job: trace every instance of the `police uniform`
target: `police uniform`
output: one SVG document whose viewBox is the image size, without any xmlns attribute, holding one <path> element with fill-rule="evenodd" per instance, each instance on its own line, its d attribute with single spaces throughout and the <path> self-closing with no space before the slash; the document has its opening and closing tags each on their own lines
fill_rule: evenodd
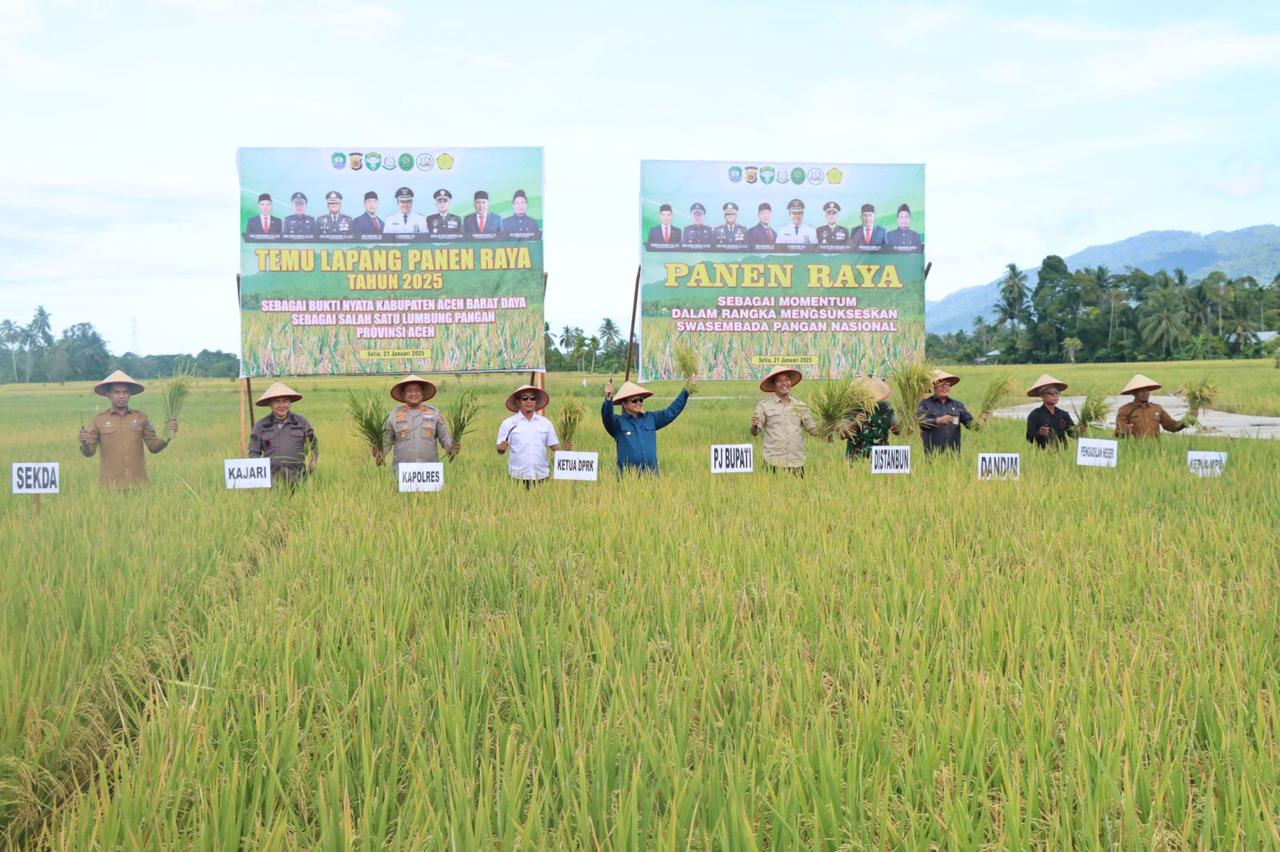
<svg viewBox="0 0 1280 852">
<path fill-rule="evenodd" d="M 306 461 L 308 448 L 313 459 L 318 459 L 318 442 L 314 429 L 306 418 L 292 411 L 282 420 L 277 419 L 274 413 L 269 414 L 255 423 L 249 437 L 248 458 L 269 458 L 273 485 L 281 483 L 294 484 L 307 475 Z"/>
<path fill-rule="evenodd" d="M 454 235 L 460 236 L 462 232 L 462 219 L 454 213 L 441 214 L 437 212 L 426 217 L 427 232 L 434 236 L 443 235 L 447 236 Z M 451 200 L 452 196 L 448 189 L 437 189 L 433 196 L 434 201 Z"/>
<path fill-rule="evenodd" d="M 832 225 L 824 224 L 816 229 L 817 240 L 819 245 L 829 245 L 842 246 L 848 243 L 849 229 L 838 224 Z M 823 208 L 824 213 L 833 212 L 839 213 L 841 209 L 837 202 L 832 201 L 826 203 Z"/>
<path fill-rule="evenodd" d="M 713 229 L 708 225 L 691 224 L 682 229 L 682 242 L 686 244 L 708 245 L 712 242 L 714 235 Z M 705 214 L 705 207 L 700 203 L 695 202 L 690 209 L 691 213 L 697 212 Z"/>
<path fill-rule="evenodd" d="M 403 404 L 389 413 L 384 423 L 384 435 L 383 442 L 384 452 L 394 446 L 393 470 L 398 471 L 399 463 L 432 463 L 440 461 L 437 444 L 449 450 L 453 445 L 446 421 L 438 409 L 424 403 L 415 409 Z"/>
<path fill-rule="evenodd" d="M 716 243 L 744 243 L 747 238 L 747 228 L 736 221 L 731 225 L 726 222 L 714 228 L 713 238 Z M 721 209 L 726 213 L 730 211 L 737 213 L 739 207 L 733 202 L 726 202 Z"/>
<path fill-rule="evenodd" d="M 319 235 L 332 234 L 346 234 L 351 232 L 352 218 L 340 212 L 336 214 L 327 213 L 316 218 L 316 227 Z M 336 191 L 331 191 L 326 196 L 326 203 L 333 201 L 342 202 L 342 195 Z"/>
<path fill-rule="evenodd" d="M 303 214 L 292 214 L 284 219 L 284 225 L 283 234 L 288 235 L 314 235 L 316 231 L 316 218 L 309 215 Z M 295 204 L 300 201 L 305 205 L 308 198 L 302 192 L 295 192 L 290 200 Z"/>
</svg>

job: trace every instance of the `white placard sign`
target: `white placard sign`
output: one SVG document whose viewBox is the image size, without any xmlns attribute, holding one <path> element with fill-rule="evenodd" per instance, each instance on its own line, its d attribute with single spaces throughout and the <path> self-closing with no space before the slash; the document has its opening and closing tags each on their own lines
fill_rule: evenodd
<svg viewBox="0 0 1280 852">
<path fill-rule="evenodd" d="M 979 453 L 977 464 L 977 479 L 982 480 L 1020 480 L 1020 455 L 1016 453 Z"/>
<path fill-rule="evenodd" d="M 873 446 L 871 460 L 871 473 L 876 474 L 910 474 L 911 446 Z"/>
<path fill-rule="evenodd" d="M 400 463 L 397 474 L 398 485 L 400 493 L 417 492 L 434 492 L 442 490 L 444 482 L 444 468 L 442 463 L 406 463 Z"/>
<path fill-rule="evenodd" d="M 598 453 L 592 452 L 566 451 L 555 451 L 553 461 L 553 478 L 558 480 L 597 481 L 598 477 Z"/>
<path fill-rule="evenodd" d="M 754 444 L 731 444 L 727 445 L 710 445 L 710 469 L 713 474 L 740 473 L 751 473 L 754 469 Z"/>
<path fill-rule="evenodd" d="M 54 494 L 59 493 L 59 463 L 29 463 L 13 462 L 11 487 L 14 494 Z"/>
<path fill-rule="evenodd" d="M 1077 455 L 1076 464 L 1082 466 L 1107 467 L 1117 467 L 1118 449 L 1118 441 L 1109 439 L 1100 439 L 1080 438 L 1077 443 Z"/>
<path fill-rule="evenodd" d="M 1187 456 L 1188 468 L 1192 474 L 1202 477 L 1216 477 L 1221 476 L 1227 463 L 1228 452 L 1196 451 L 1188 451 Z"/>
<path fill-rule="evenodd" d="M 242 489 L 271 488 L 271 481 L 270 460 L 265 458 L 251 458 L 247 459 L 224 459 L 224 481 L 227 489 Z"/>
</svg>

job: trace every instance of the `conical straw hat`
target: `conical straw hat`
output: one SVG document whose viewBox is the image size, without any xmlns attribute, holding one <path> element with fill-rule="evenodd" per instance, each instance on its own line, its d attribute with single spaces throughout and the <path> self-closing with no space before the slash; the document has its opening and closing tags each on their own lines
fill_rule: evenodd
<svg viewBox="0 0 1280 852">
<path fill-rule="evenodd" d="M 875 397 L 877 401 L 885 401 L 889 399 L 892 392 L 890 386 L 882 380 L 872 376 L 865 376 L 856 380 L 870 391 Z"/>
<path fill-rule="evenodd" d="M 536 409 L 545 409 L 549 403 L 550 399 L 549 395 L 544 389 L 538 388 L 532 385 L 526 384 L 514 390 L 507 398 L 505 404 L 507 409 L 513 413 L 519 411 L 518 396 L 525 392 L 532 391 L 538 395 Z"/>
<path fill-rule="evenodd" d="M 108 396 L 111 386 L 115 384 L 124 384 L 129 386 L 129 392 L 131 396 L 144 392 L 144 386 L 134 380 L 121 370 L 117 370 L 93 387 L 97 395 Z"/>
<path fill-rule="evenodd" d="M 1068 384 L 1047 374 L 1042 374 L 1031 387 L 1027 392 L 1027 397 L 1038 397 L 1046 387 L 1056 386 L 1059 392 L 1066 391 Z"/>
<path fill-rule="evenodd" d="M 277 381 L 267 388 L 265 392 L 261 395 L 255 403 L 258 406 L 266 406 L 270 405 L 271 400 L 279 398 L 287 398 L 294 402 L 302 399 L 302 395 L 293 390 L 282 382 Z"/>
<path fill-rule="evenodd" d="M 768 393 L 774 391 L 775 387 L 775 381 L 779 376 L 790 374 L 792 377 L 792 384 L 793 386 L 801 382 L 803 378 L 801 371 L 793 367 L 779 366 L 769 372 L 761 382 L 759 386 L 761 391 Z"/>
<path fill-rule="evenodd" d="M 637 384 L 627 381 L 621 387 L 615 394 L 612 400 L 613 404 L 617 405 L 629 398 L 639 396 L 642 398 L 647 398 L 653 395 L 650 391 Z"/>
<path fill-rule="evenodd" d="M 960 382 L 960 378 L 953 374 L 951 374 L 939 369 L 934 369 L 931 374 L 930 378 L 932 383 L 936 383 L 942 381 L 953 387 Z"/>
<path fill-rule="evenodd" d="M 403 395 L 403 389 L 405 385 L 413 383 L 419 383 L 423 389 L 423 402 L 431 399 L 437 394 L 437 389 L 434 384 L 416 375 L 411 374 L 393 385 L 390 390 L 390 396 L 395 400 L 402 403 L 406 402 Z"/>
<path fill-rule="evenodd" d="M 1163 386 L 1142 374 L 1135 374 L 1121 392 L 1121 394 L 1133 394 L 1142 390 L 1155 390 Z"/>
</svg>

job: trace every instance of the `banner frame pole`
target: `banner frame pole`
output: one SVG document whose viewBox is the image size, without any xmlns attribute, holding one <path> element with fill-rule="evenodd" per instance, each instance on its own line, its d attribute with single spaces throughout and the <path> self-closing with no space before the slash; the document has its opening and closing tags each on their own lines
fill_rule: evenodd
<svg viewBox="0 0 1280 852">
<path fill-rule="evenodd" d="M 635 323 L 638 301 L 638 295 L 642 268 L 642 264 L 638 264 L 633 292 L 633 300 L 627 352 L 626 367 L 624 377 L 624 383 L 629 380 L 632 363 L 633 352 L 635 344 L 634 335 Z"/>
</svg>

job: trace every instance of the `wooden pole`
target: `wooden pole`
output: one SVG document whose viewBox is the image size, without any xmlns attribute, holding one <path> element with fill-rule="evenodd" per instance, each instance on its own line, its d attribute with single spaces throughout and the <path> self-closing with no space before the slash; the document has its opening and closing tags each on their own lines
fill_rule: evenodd
<svg viewBox="0 0 1280 852">
<path fill-rule="evenodd" d="M 624 383 L 629 380 L 630 372 L 632 365 L 632 358 L 635 341 L 634 335 L 636 315 L 638 302 L 638 294 L 642 269 L 642 265 L 638 265 L 635 280 L 633 295 L 633 302 L 629 335 Z"/>
<path fill-rule="evenodd" d="M 247 456 L 247 429 L 246 425 L 247 407 L 247 392 L 244 386 L 248 378 L 241 378 L 239 390 L 240 406 L 240 418 L 241 457 Z"/>
<path fill-rule="evenodd" d="M 41 494 L 37 493 L 33 495 L 34 499 L 35 514 L 38 518 L 41 513 Z"/>
<path fill-rule="evenodd" d="M 252 422 L 252 389 L 251 378 L 245 376 L 244 383 L 244 392 L 242 402 L 242 407 L 246 408 L 248 412 L 247 418 L 242 415 L 242 429 L 244 429 L 246 421 L 250 424 L 250 429 Z M 247 456 L 247 436 L 243 442 L 243 453 Z"/>
<path fill-rule="evenodd" d="M 923 272 L 923 276 L 922 280 L 927 280 L 930 271 L 932 266 L 932 261 L 927 262 Z"/>
</svg>

